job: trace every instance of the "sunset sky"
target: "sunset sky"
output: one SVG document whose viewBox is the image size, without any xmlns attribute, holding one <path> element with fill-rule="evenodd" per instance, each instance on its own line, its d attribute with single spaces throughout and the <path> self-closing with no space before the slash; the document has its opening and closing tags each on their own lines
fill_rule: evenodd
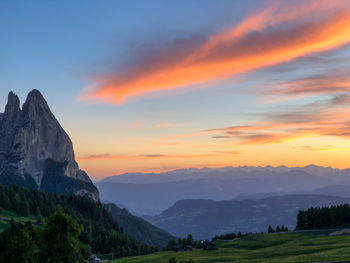
<svg viewBox="0 0 350 263">
<path fill-rule="evenodd" d="M 0 1 L 0 106 L 5 107 L 8 91 L 13 90 L 24 101 L 27 93 L 34 88 L 42 92 L 55 115 L 72 139 L 79 164 L 94 179 L 127 172 L 156 172 L 184 168 L 235 166 L 246 165 L 258 166 L 273 165 L 300 166 L 312 164 L 342 168 L 350 166 L 350 0 L 264 1 L 254 0 L 236 1 L 192 0 L 176 1 L 117 1 Z"/>
</svg>

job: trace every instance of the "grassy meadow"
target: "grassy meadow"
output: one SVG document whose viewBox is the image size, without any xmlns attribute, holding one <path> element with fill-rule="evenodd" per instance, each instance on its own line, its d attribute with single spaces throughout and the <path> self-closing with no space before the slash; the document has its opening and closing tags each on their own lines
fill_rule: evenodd
<svg viewBox="0 0 350 263">
<path fill-rule="evenodd" d="M 10 225 L 11 218 L 12 219 L 16 222 L 18 222 L 25 223 L 29 221 L 35 224 L 37 221 L 39 217 L 40 216 L 23 216 L 0 208 L 0 233 Z"/>
<path fill-rule="evenodd" d="M 216 243 L 219 248 L 217 251 L 211 251 L 195 250 L 191 252 L 161 252 L 145 256 L 122 258 L 109 262 L 118 263 L 167 263 L 170 258 L 174 257 L 179 261 L 193 259 L 195 263 L 255 262 L 346 262 L 350 262 L 350 236 L 329 236 L 330 233 L 337 230 L 327 231 L 313 231 L 266 234 L 254 234 L 246 236 L 239 240 L 233 241 L 220 241 Z"/>
</svg>

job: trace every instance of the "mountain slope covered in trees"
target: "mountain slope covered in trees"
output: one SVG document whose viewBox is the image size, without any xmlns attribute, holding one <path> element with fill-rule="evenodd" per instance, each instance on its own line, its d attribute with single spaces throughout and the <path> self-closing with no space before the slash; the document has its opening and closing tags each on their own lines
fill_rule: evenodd
<svg viewBox="0 0 350 263">
<path fill-rule="evenodd" d="M 113 219 L 111 214 L 103 206 L 100 202 L 96 202 L 89 198 L 72 195 L 68 196 L 62 195 L 49 194 L 34 190 L 27 189 L 16 186 L 5 187 L 0 185 L 0 208 L 13 212 L 23 216 L 37 217 L 35 224 L 41 224 L 43 218 L 47 218 L 56 211 L 57 206 L 62 207 L 63 211 L 74 218 L 83 227 L 79 237 L 80 242 L 88 245 L 92 252 L 106 254 L 115 251 L 117 256 L 139 255 L 154 252 L 156 249 L 147 245 L 141 244 L 140 242 L 128 237 L 122 233 L 121 229 L 117 222 Z"/>
<path fill-rule="evenodd" d="M 160 248 L 164 248 L 170 240 L 175 239 L 172 235 L 165 231 L 159 228 L 154 226 L 141 218 L 135 216 L 130 213 L 125 209 L 120 208 L 114 204 L 110 203 L 111 204 L 105 204 L 103 205 L 111 214 L 113 218 L 117 221 L 119 225 L 123 230 L 124 233 L 129 236 L 132 237 L 141 242 L 148 245 Z"/>
</svg>

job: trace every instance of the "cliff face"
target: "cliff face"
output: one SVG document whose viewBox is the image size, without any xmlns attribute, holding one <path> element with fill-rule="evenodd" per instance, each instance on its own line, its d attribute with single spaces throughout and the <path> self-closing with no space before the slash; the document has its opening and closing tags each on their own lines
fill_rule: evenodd
<svg viewBox="0 0 350 263">
<path fill-rule="evenodd" d="M 36 188 L 44 191 L 65 194 L 77 194 L 86 195 L 96 200 L 98 199 L 98 191 L 93 185 L 90 179 L 86 173 L 80 169 L 75 159 L 72 142 L 52 113 L 46 101 L 38 90 L 33 90 L 28 95 L 26 100 L 21 110 L 19 98 L 11 91 L 8 96 L 8 102 L 5 108 L 5 112 L 0 115 L 0 182 L 5 184 L 16 183 L 25 186 Z"/>
</svg>

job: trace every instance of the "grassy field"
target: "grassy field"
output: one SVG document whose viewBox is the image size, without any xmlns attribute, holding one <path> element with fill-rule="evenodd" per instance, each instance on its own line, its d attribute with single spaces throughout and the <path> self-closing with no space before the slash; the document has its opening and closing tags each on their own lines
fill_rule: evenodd
<svg viewBox="0 0 350 263">
<path fill-rule="evenodd" d="M 21 222 L 24 223 L 29 221 L 35 224 L 37 221 L 37 217 L 35 216 L 22 216 L 15 213 L 10 212 L 6 210 L 0 208 L 0 232 L 7 228 L 10 224 L 11 219 L 12 219 L 17 222 Z"/>
<path fill-rule="evenodd" d="M 214 251 L 209 251 L 197 250 L 190 252 L 182 252 L 178 253 L 172 252 L 162 252 L 145 256 L 124 258 L 112 261 L 115 263 L 167 263 L 170 258 L 174 257 L 179 261 L 193 259 L 195 263 L 203 263 L 252 262 L 350 262 L 350 236 L 328 236 L 332 231 L 314 231 L 310 232 L 297 232 L 270 234 L 256 234 L 247 236 L 238 241 L 216 242 L 220 250 Z"/>
</svg>

